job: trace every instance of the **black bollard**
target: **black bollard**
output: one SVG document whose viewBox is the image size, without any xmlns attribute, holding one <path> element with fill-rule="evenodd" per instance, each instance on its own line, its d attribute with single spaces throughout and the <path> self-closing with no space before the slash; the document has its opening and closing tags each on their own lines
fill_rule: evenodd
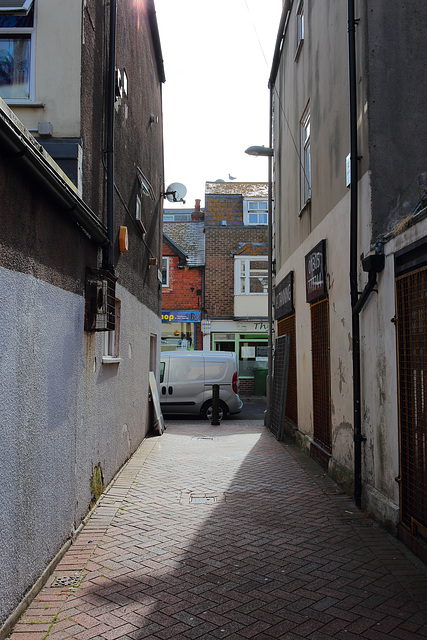
<svg viewBox="0 0 427 640">
<path fill-rule="evenodd" d="M 220 385 L 216 384 L 212 386 L 212 414 L 211 423 L 214 427 L 220 425 L 219 410 L 219 386 Z"/>
</svg>

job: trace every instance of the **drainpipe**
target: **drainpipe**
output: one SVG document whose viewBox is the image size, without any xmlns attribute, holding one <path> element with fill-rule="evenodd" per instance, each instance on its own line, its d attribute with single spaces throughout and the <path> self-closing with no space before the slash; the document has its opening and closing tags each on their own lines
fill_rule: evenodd
<svg viewBox="0 0 427 640">
<path fill-rule="evenodd" d="M 265 423 L 270 429 L 271 421 L 272 388 L 273 378 L 273 281 L 272 275 L 273 263 L 273 219 L 272 194 L 272 155 L 268 155 L 268 160 L 268 253 L 268 366 L 266 396 L 266 405 L 267 409 Z M 270 90 L 269 139 L 269 147 L 272 148 L 273 138 L 273 85 Z"/>
<path fill-rule="evenodd" d="M 108 65 L 107 112 L 106 141 L 107 186 L 107 232 L 110 245 L 104 253 L 103 260 L 103 268 L 108 270 L 115 276 L 114 259 L 114 169 L 114 130 L 115 108 L 115 84 L 116 62 L 116 33 L 117 11 L 117 0 L 110 0 L 110 35 Z"/>
<path fill-rule="evenodd" d="M 355 33 L 356 23 L 354 15 L 354 0 L 348 0 L 348 33 L 349 55 L 349 90 L 350 112 L 350 166 L 351 174 L 350 197 L 350 286 L 352 313 L 353 388 L 354 471 L 354 499 L 357 507 L 361 508 L 362 484 L 362 443 L 364 439 L 361 430 L 361 392 L 360 369 L 360 331 L 359 314 L 361 307 L 358 303 L 358 280 L 357 275 L 358 267 L 358 167 L 357 130 L 356 56 L 355 49 Z"/>
</svg>

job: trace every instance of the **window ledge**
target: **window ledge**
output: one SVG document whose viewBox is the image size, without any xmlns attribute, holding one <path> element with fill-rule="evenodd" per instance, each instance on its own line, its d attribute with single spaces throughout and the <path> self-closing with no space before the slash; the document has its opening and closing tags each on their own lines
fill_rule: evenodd
<svg viewBox="0 0 427 640">
<path fill-rule="evenodd" d="M 103 356 L 102 359 L 102 363 L 105 364 L 119 364 L 122 360 L 122 358 L 118 357 L 107 356 Z"/>
<path fill-rule="evenodd" d="M 18 107 L 33 108 L 44 108 L 45 104 L 42 102 L 22 102 L 10 100 L 5 100 L 6 104 L 10 107 L 16 108 Z"/>
</svg>

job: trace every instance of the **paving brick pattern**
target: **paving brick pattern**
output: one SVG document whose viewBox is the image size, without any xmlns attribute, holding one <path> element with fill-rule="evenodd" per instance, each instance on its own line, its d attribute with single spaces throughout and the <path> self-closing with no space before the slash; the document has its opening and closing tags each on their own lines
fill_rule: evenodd
<svg viewBox="0 0 427 640">
<path fill-rule="evenodd" d="M 266 639 L 354 640 L 358 638 L 409 640 L 427 639 L 427 569 L 402 546 L 373 524 L 314 462 L 290 443 L 278 443 L 260 422 L 225 421 L 219 428 L 206 423 L 185 423 L 174 420 L 163 435 L 146 439 L 100 502 L 80 534 L 11 634 L 10 640 L 63 640 L 70 638 L 89 640 Z"/>
</svg>

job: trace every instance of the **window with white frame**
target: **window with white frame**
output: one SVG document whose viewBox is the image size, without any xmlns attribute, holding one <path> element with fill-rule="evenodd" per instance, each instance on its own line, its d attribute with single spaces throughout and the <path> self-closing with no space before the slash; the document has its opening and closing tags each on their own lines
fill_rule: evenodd
<svg viewBox="0 0 427 640">
<path fill-rule="evenodd" d="M 268 225 L 268 201 L 264 199 L 244 199 L 243 221 L 244 225 Z"/>
<path fill-rule="evenodd" d="M 296 24 L 297 42 L 296 53 L 295 57 L 297 57 L 303 44 L 304 40 L 304 0 L 298 0 L 296 7 Z"/>
<path fill-rule="evenodd" d="M 119 351 L 120 331 L 121 301 L 117 297 L 115 300 L 115 326 L 114 330 L 104 332 L 104 350 L 103 363 L 115 362 L 119 362 Z"/>
<path fill-rule="evenodd" d="M 268 265 L 266 256 L 253 256 L 249 257 L 239 257 L 235 259 L 235 295 L 248 295 L 267 294 L 268 288 Z"/>
<path fill-rule="evenodd" d="M 0 97 L 7 101 L 20 102 L 24 103 L 33 99 L 34 89 L 35 36 L 35 2 L 31 0 L 0 0 Z"/>
<path fill-rule="evenodd" d="M 169 287 L 169 257 L 162 257 L 162 287 Z"/>
<path fill-rule="evenodd" d="M 311 157 L 310 134 L 310 112 L 307 107 L 301 120 L 301 205 L 304 206 L 311 198 Z"/>
</svg>

